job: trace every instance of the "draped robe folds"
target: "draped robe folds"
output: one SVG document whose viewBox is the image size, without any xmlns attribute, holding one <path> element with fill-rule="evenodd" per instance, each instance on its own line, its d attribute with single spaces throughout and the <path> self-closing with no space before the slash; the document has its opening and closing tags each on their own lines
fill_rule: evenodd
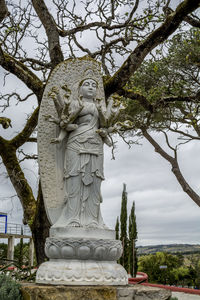
<svg viewBox="0 0 200 300">
<path fill-rule="evenodd" d="M 94 103 L 88 103 L 84 103 L 84 107 L 80 114 L 79 122 L 77 122 L 78 128 L 70 133 L 66 145 L 64 163 L 64 195 L 65 205 L 61 215 L 57 222 L 57 225 L 61 224 L 65 226 L 91 226 L 104 228 L 104 225 L 100 210 L 100 203 L 102 202 L 101 189 L 101 181 L 104 180 L 103 167 L 103 142 L 101 136 L 95 131 L 98 129 L 99 121 L 98 111 Z M 86 122 L 81 122 L 81 116 L 87 116 L 88 115 L 90 120 Z"/>
</svg>

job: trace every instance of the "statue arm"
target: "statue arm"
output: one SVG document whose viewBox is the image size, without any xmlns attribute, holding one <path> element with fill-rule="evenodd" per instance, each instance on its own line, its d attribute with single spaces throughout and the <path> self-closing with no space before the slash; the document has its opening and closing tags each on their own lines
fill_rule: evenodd
<svg viewBox="0 0 200 300">
<path fill-rule="evenodd" d="M 58 143 L 62 142 L 63 140 L 66 136 L 67 132 L 65 130 L 61 129 L 58 137 L 57 138 L 53 138 L 51 141 L 51 143 L 57 144 Z"/>
<path fill-rule="evenodd" d="M 60 116 L 62 111 L 63 103 L 63 102 L 59 93 L 59 92 L 58 88 L 54 86 L 53 88 L 52 86 L 52 88 L 48 94 L 48 95 L 54 102 L 54 103 L 58 116 Z"/>
<path fill-rule="evenodd" d="M 110 147 L 111 147 L 113 143 L 112 142 L 111 137 L 110 139 L 109 133 L 113 132 L 113 127 L 108 127 L 110 128 L 101 128 L 96 131 L 102 138 L 103 142 L 109 146 Z"/>
</svg>

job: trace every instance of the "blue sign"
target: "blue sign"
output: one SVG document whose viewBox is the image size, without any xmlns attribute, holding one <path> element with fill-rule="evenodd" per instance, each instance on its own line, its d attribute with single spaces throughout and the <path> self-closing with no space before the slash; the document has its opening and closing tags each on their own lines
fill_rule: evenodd
<svg viewBox="0 0 200 300">
<path fill-rule="evenodd" d="M 5 232 L 4 232 L 6 235 L 7 231 L 7 213 L 1 213 L 0 211 L 0 217 L 4 217 L 5 219 Z"/>
</svg>

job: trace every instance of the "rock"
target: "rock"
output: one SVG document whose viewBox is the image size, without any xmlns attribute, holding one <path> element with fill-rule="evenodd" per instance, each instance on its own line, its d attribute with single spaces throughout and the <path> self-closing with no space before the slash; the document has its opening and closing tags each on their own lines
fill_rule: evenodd
<svg viewBox="0 0 200 300">
<path fill-rule="evenodd" d="M 67 286 L 48 286 L 42 285 L 31 284 L 27 285 L 22 285 L 22 290 L 23 300 L 106 300 L 111 299 L 116 300 L 116 288 L 110 287 L 96 287 L 84 286 L 86 287 L 78 286 L 73 287 Z"/>
<path fill-rule="evenodd" d="M 135 296 L 134 300 L 165 300 L 169 299 L 170 295 L 171 295 L 171 291 L 154 287 L 151 287 L 139 285 L 135 285 L 134 287 L 135 291 Z"/>
<path fill-rule="evenodd" d="M 22 284 L 22 289 L 23 300 L 166 300 L 170 298 L 171 292 L 168 290 L 157 288 L 139 285 L 127 285 L 126 287 L 114 286 L 61 286 L 63 285 L 55 286 L 49 285 L 27 284 Z"/>
</svg>

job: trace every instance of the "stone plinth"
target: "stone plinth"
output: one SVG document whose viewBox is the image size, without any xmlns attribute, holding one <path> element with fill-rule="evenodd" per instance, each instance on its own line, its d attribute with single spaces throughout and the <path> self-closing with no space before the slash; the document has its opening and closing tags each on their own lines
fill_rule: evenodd
<svg viewBox="0 0 200 300">
<path fill-rule="evenodd" d="M 82 286 L 53 286 L 33 284 L 22 284 L 22 290 L 23 300 L 75 300 L 79 299 L 84 300 L 166 300 L 170 298 L 171 292 L 167 290 L 152 287 L 148 287 L 139 285 L 130 285 L 121 287 L 119 286 Z"/>
<path fill-rule="evenodd" d="M 50 230 L 50 237 L 46 239 L 45 252 L 49 260 L 41 265 L 37 271 L 36 278 L 36 282 L 40 284 L 63 285 L 115 285 L 128 285 L 128 278 L 127 273 L 123 267 L 119 264 L 117 264 L 117 260 L 122 256 L 122 246 L 121 241 L 115 239 L 115 233 L 113 230 L 97 228 L 90 228 L 56 227 L 52 226 Z"/>
</svg>

